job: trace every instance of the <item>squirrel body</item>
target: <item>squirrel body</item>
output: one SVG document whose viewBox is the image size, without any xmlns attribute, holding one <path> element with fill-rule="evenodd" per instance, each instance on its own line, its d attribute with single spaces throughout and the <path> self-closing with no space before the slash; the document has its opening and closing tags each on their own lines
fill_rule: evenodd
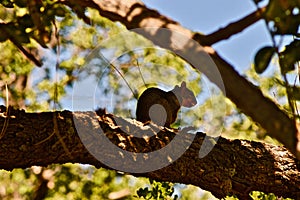
<svg viewBox="0 0 300 200">
<path fill-rule="evenodd" d="M 170 91 L 164 91 L 160 89 L 156 88 L 149 88 L 145 90 L 139 98 L 137 104 L 136 114 L 137 120 L 145 123 L 151 121 L 158 125 L 166 127 L 170 127 L 170 125 L 176 121 L 177 114 L 181 106 L 187 107 L 191 107 L 197 104 L 196 98 L 191 90 L 186 87 L 186 83 L 183 81 L 180 86 L 176 86 Z"/>
</svg>

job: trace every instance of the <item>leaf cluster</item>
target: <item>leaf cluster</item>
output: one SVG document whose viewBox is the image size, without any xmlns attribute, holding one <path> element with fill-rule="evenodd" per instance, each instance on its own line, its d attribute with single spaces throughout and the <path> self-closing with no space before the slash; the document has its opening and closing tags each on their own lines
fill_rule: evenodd
<svg viewBox="0 0 300 200">
<path fill-rule="evenodd" d="M 173 198 L 171 198 L 174 192 L 174 188 L 172 183 L 164 182 L 158 182 L 154 180 L 150 179 L 149 179 L 151 186 L 151 187 L 140 188 L 137 192 L 137 196 L 140 198 L 143 198 L 149 200 L 153 199 L 158 200 L 173 199 Z M 174 199 L 175 200 L 179 197 L 176 195 L 175 194 Z"/>
<path fill-rule="evenodd" d="M 300 1 L 298 0 L 269 0 L 266 11 L 264 14 L 264 16 L 268 23 L 272 31 L 272 34 L 277 35 L 294 35 L 299 37 L 300 10 Z"/>
<path fill-rule="evenodd" d="M 11 40 L 18 44 L 26 44 L 30 43 L 32 38 L 34 40 L 43 47 L 47 47 L 46 45 L 50 40 L 52 32 L 52 24 L 57 17 L 62 17 L 67 16 L 69 12 L 63 5 L 59 4 L 55 1 L 32 1 L 20 0 L 6 0 L 1 2 L 2 6 L 7 9 L 2 8 L 2 12 L 0 18 L 5 22 L 0 24 L 1 30 L 0 37 L 0 41 L 2 42 L 7 40 Z M 13 16 L 11 19 L 7 18 L 7 12 L 12 12 L 11 16 Z"/>
<path fill-rule="evenodd" d="M 300 53 L 299 55 L 300 49 L 300 40 L 298 39 L 294 39 L 291 43 L 285 46 L 284 50 L 278 53 L 279 55 L 279 64 L 281 71 L 282 74 L 285 74 L 289 72 L 294 70 L 295 68 L 296 63 L 300 61 Z M 277 48 L 273 46 L 265 46 L 258 51 L 254 59 L 254 63 L 255 71 L 260 74 L 264 72 L 270 64 L 271 61 L 273 56 L 277 53 Z"/>
<path fill-rule="evenodd" d="M 273 56 L 276 54 L 278 55 L 280 68 L 283 75 L 295 69 L 295 65 L 300 59 L 299 53 L 300 49 L 300 39 L 299 41 L 300 33 L 299 34 L 300 26 L 300 0 L 270 0 L 266 6 L 266 10 L 263 14 L 265 20 L 272 39 L 273 43 L 272 45 L 265 46 L 260 49 L 256 54 L 254 60 L 254 67 L 257 73 L 261 74 L 267 69 Z M 283 50 L 280 50 L 280 43 L 276 44 L 275 36 L 285 37 L 292 36 L 291 43 L 284 46 Z M 258 4 L 262 0 L 256 0 L 255 3 Z"/>
</svg>

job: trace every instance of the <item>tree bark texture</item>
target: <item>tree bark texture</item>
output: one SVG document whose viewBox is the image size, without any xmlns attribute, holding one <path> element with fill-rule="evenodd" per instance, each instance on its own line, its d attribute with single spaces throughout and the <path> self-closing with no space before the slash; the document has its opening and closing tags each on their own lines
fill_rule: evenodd
<svg viewBox="0 0 300 200">
<path fill-rule="evenodd" d="M 188 57 L 188 54 L 198 51 L 188 44 L 181 48 L 177 46 L 174 47 L 174 39 L 171 31 L 167 41 L 156 40 L 160 35 L 159 31 L 153 33 L 153 29 L 146 29 L 150 27 L 164 28 L 181 33 L 197 43 L 205 45 L 212 44 L 220 39 L 216 38 L 219 34 L 215 33 L 206 37 L 193 32 L 183 27 L 178 23 L 162 15 L 155 10 L 150 9 L 137 0 L 126 1 L 116 0 L 87 1 L 71 0 L 64 3 L 68 5 L 80 5 L 84 7 L 90 7 L 98 10 L 101 16 L 105 17 L 113 21 L 118 21 L 125 25 L 129 30 L 139 28 L 145 28 L 141 31 L 137 32 L 147 38 L 157 45 L 172 51 L 183 57 L 187 55 L 188 59 L 183 58 L 198 70 L 202 72 L 223 91 L 225 95 L 241 109 L 243 113 L 249 116 L 256 122 L 260 124 L 263 129 L 265 129 L 270 136 L 275 138 L 285 145 L 285 146 L 300 159 L 300 135 L 297 129 L 295 121 L 284 112 L 271 100 L 263 95 L 260 89 L 248 81 L 234 70 L 233 66 L 220 57 L 213 48 L 207 46 L 200 50 L 210 55 L 217 68 L 217 72 L 213 70 L 210 66 L 202 62 L 196 57 Z M 260 19 L 263 14 L 264 8 L 240 20 L 246 24 L 236 23 L 229 26 L 234 26 L 233 33 L 237 33 L 237 29 L 241 31 L 247 27 L 245 24 L 250 25 Z M 224 28 L 220 30 L 227 39 L 232 31 L 231 27 L 226 35 Z M 214 75 L 220 73 L 222 81 Z M 210 37 L 212 41 L 208 41 Z"/>
<path fill-rule="evenodd" d="M 122 165 L 132 164 L 136 161 L 135 153 L 148 153 L 169 146 L 173 137 L 180 137 L 179 143 L 171 150 L 166 158 L 170 161 L 170 164 L 158 170 L 141 173 L 129 173 L 138 176 L 148 177 L 156 180 L 195 185 L 209 191 L 219 199 L 228 195 L 236 195 L 243 200 L 249 198 L 249 192 L 255 190 L 295 199 L 300 198 L 300 162 L 284 147 L 244 140 L 230 140 L 223 138 L 210 138 L 211 142 L 216 142 L 214 147 L 204 158 L 199 158 L 199 152 L 206 135 L 202 133 L 193 134 L 189 133 L 184 133 L 178 136 L 176 131 L 162 128 L 155 134 L 148 136 L 151 131 L 160 128 L 152 124 L 146 126 L 134 120 L 126 120 L 104 112 L 98 112 L 98 116 L 93 112 L 79 112 L 73 113 L 68 111 L 56 112 L 30 113 L 20 110 L 9 109 L 9 116 L 5 115 L 6 107 L 1 107 L 0 129 L 3 133 L 0 148 L 0 165 L 2 169 L 9 170 L 16 168 L 25 168 L 36 165 L 45 166 L 54 163 L 76 163 L 89 164 L 99 167 L 113 169 L 97 159 L 88 150 L 92 146 L 101 150 L 99 155 L 110 156 L 113 161 Z M 106 138 L 120 150 L 120 154 L 111 154 L 110 149 L 100 147 L 101 143 L 95 135 L 87 131 L 97 127 L 101 127 L 102 133 Z M 175 151 L 182 146 L 186 147 L 186 151 L 176 160 L 172 158 Z M 121 151 L 133 152 L 132 157 L 123 157 Z M 75 118 L 77 124 L 82 122 L 81 135 L 79 138 L 78 128 L 75 124 Z M 132 137 L 138 133 L 149 137 Z M 122 124 L 115 122 L 122 120 Z M 146 155 L 143 161 L 147 161 Z M 95 116 L 93 120 L 91 116 Z M 96 119 L 97 123 L 93 123 Z"/>
</svg>

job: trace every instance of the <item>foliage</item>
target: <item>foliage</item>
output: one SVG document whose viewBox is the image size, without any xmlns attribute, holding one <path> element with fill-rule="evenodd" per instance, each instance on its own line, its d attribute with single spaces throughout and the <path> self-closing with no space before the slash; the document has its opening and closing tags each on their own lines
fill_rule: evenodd
<svg viewBox="0 0 300 200">
<path fill-rule="evenodd" d="M 153 199 L 159 200 L 170 199 L 172 195 L 174 192 L 174 188 L 172 183 L 164 182 L 159 182 L 150 179 L 151 188 L 148 187 L 144 188 L 140 188 L 137 192 L 138 197 L 143 198 L 148 200 Z M 178 197 L 176 194 L 174 197 L 174 200 L 176 200 Z"/>
<path fill-rule="evenodd" d="M 266 23 L 268 29 L 272 38 L 273 46 L 269 46 L 261 48 L 256 54 L 255 59 L 254 66 L 257 73 L 261 73 L 265 71 L 270 62 L 271 58 L 274 54 L 278 54 L 282 74 L 286 74 L 286 73 L 295 69 L 294 65 L 300 60 L 299 54 L 297 53 L 300 49 L 300 44 L 299 39 L 296 38 L 300 36 L 299 30 L 300 18 L 300 0 L 270 0 L 267 5 L 266 11 L 264 12 L 264 16 Z M 275 39 L 276 35 L 285 36 L 293 36 L 290 44 L 286 45 L 284 49 L 280 52 L 280 44 L 276 44 Z M 260 0 L 254 2 L 258 4 Z"/>
<path fill-rule="evenodd" d="M 52 24 L 55 20 L 56 17 L 66 17 L 69 13 L 66 8 L 62 5 L 57 3 L 57 1 L 31 1 L 29 4 L 26 0 L 13 1 L 7 0 L 9 1 L 1 1 L 2 6 L 6 8 L 13 8 L 12 13 L 5 12 L 5 17 L 0 18 L 5 22 L 1 24 L 1 35 L 0 33 L 1 42 L 8 40 L 10 40 L 16 43 L 29 44 L 32 38 L 43 47 L 47 47 L 46 43 L 50 41 L 50 39 L 52 32 Z M 10 16 L 12 17 L 7 17 L 7 15 Z"/>
<path fill-rule="evenodd" d="M 270 0 L 266 6 L 266 10 L 263 14 L 266 24 L 268 30 L 271 38 L 272 44 L 264 47 L 259 50 L 256 54 L 254 60 L 254 68 L 257 73 L 261 74 L 267 69 L 270 64 L 272 57 L 276 55 L 279 64 L 280 70 L 283 80 L 279 79 L 280 84 L 284 86 L 286 90 L 286 94 L 288 105 L 289 114 L 295 118 L 300 116 L 299 115 L 296 101 L 298 92 L 295 88 L 296 82 L 296 78 L 293 82 L 287 77 L 287 73 L 291 72 L 299 68 L 300 64 L 300 57 L 298 52 L 300 51 L 300 42 L 299 38 L 300 34 L 300 0 Z M 282 41 L 288 37 L 289 45 L 287 41 L 283 46 Z M 262 1 L 258 0 L 253 1 L 258 5 Z M 278 37 L 280 38 L 278 41 Z"/>
<path fill-rule="evenodd" d="M 299 39 L 295 39 L 289 44 L 285 46 L 285 50 L 279 53 L 279 62 L 281 69 L 282 73 L 284 74 L 295 69 L 295 64 L 300 61 L 300 56 L 298 52 L 300 52 L 300 41 Z"/>
<path fill-rule="evenodd" d="M 253 191 L 251 195 L 250 195 L 253 199 L 258 200 L 276 200 L 279 198 L 274 195 L 275 194 L 270 193 L 272 194 L 266 194 L 262 192 Z M 290 200 L 290 198 L 281 198 L 279 199 L 286 200 Z"/>
<path fill-rule="evenodd" d="M 37 190 L 39 189 L 41 179 L 47 182 L 47 188 L 45 196 L 45 199 L 49 200 L 54 199 L 109 199 L 115 192 L 124 191 L 122 194 L 128 199 L 135 199 L 129 195 L 134 194 L 137 187 L 146 182 L 142 179 L 136 182 L 134 178 L 130 176 L 125 176 L 109 170 L 101 169 L 96 169 L 90 166 L 65 164 L 63 165 L 53 165 L 46 168 L 38 167 L 34 167 L 24 170 L 20 169 L 16 169 L 12 172 L 0 171 L 0 182 L 4 184 L 0 188 L 0 195 L 1 199 L 33 199 Z"/>
<path fill-rule="evenodd" d="M 13 95 L 16 100 L 22 100 L 28 97 L 29 96 L 26 89 L 22 90 L 18 89 L 18 84 L 20 84 L 18 81 L 18 77 L 24 76 L 28 76 L 34 67 L 31 64 L 18 50 L 14 48 L 13 44 L 9 42 L 3 42 L 5 43 L 0 43 L 0 49 L 1 49 L 6 51 L 2 51 L 0 61 L 0 87 L 1 87 L 3 91 L 6 83 L 10 89 L 10 91 Z M 4 95 L 0 93 L 0 97 L 4 97 Z"/>
<path fill-rule="evenodd" d="M 254 66 L 257 73 L 262 73 L 266 70 L 270 63 L 272 57 L 277 53 L 279 56 L 279 64 L 281 69 L 281 73 L 284 74 L 296 69 L 295 68 L 296 63 L 300 61 L 300 57 L 298 52 L 300 51 L 300 40 L 298 39 L 294 39 L 291 43 L 285 46 L 283 51 L 279 52 L 277 52 L 276 47 L 272 46 L 267 46 L 262 48 L 256 53 L 254 61 Z"/>
<path fill-rule="evenodd" d="M 299 28 L 300 20 L 299 15 L 300 1 L 298 0 L 270 0 L 268 3 L 266 13 L 264 14 L 267 21 L 273 23 L 269 23 L 271 30 L 273 35 L 286 35 L 288 34 L 296 36 L 300 36 L 299 33 Z"/>
</svg>

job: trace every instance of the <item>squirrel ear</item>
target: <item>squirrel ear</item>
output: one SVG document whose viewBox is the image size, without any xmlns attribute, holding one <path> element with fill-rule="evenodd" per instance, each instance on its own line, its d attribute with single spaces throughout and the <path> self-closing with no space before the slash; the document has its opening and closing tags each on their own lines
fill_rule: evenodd
<svg viewBox="0 0 300 200">
<path fill-rule="evenodd" d="M 186 90 L 187 90 L 186 86 L 186 82 L 184 80 L 181 84 L 180 91 L 181 95 L 184 95 Z"/>
</svg>

